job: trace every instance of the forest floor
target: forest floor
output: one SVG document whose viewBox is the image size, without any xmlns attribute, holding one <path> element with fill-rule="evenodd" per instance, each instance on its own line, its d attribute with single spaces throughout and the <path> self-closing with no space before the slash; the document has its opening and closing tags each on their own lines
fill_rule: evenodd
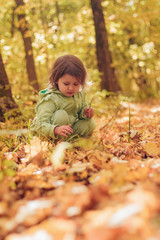
<svg viewBox="0 0 160 240">
<path fill-rule="evenodd" d="M 32 138 L 26 142 L 24 136 L 18 139 L 13 135 L 5 136 L 1 142 L 1 168 L 2 172 L 0 186 L 0 239 L 11 240 L 84 240 L 156 240 L 160 239 L 160 126 L 160 101 L 142 103 L 130 103 L 130 115 L 128 105 L 124 102 L 124 108 L 122 112 L 113 119 L 105 116 L 95 117 L 97 123 L 97 127 L 92 137 L 88 139 L 80 139 L 67 145 L 60 143 L 54 144 L 43 141 L 36 137 Z M 11 151 L 10 144 L 19 141 L 19 145 Z M 1 123 L 1 128 L 6 129 L 9 123 Z"/>
</svg>

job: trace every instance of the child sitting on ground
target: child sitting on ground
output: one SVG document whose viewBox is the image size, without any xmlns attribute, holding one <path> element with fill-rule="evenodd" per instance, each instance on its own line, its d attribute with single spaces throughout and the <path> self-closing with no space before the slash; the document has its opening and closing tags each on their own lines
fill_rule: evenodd
<svg viewBox="0 0 160 240">
<path fill-rule="evenodd" d="M 49 78 L 50 86 L 48 89 L 43 90 L 39 92 L 40 100 L 36 106 L 36 116 L 31 127 L 31 130 L 35 131 L 35 132 L 48 138 L 53 138 L 53 139 L 61 137 L 69 137 L 72 133 L 73 135 L 77 134 L 80 136 L 90 136 L 93 132 L 95 128 L 96 124 L 92 118 L 94 114 L 93 108 L 89 108 L 86 101 L 85 93 L 79 89 L 84 87 L 86 79 L 86 72 L 85 68 L 83 64 L 79 58 L 73 55 L 65 55 L 58 58 L 55 62 L 52 69 L 51 74 Z"/>
</svg>

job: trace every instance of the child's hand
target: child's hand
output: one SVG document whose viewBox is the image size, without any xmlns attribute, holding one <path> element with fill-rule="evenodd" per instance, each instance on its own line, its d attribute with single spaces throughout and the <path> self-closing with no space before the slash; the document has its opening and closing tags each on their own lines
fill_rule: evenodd
<svg viewBox="0 0 160 240">
<path fill-rule="evenodd" d="M 88 118 L 90 118 L 94 116 L 94 111 L 92 107 L 89 107 L 84 110 L 84 115 Z"/>
<path fill-rule="evenodd" d="M 71 124 L 67 125 L 64 125 L 55 127 L 54 132 L 55 135 L 60 135 L 61 136 L 68 137 L 69 134 L 70 136 L 73 132 L 73 129 L 71 128 Z"/>
</svg>

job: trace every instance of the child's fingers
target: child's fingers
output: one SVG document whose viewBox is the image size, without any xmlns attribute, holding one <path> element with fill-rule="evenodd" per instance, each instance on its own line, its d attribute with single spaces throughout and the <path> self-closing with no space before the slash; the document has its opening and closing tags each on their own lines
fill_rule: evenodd
<svg viewBox="0 0 160 240">
<path fill-rule="evenodd" d="M 69 136 L 63 133 L 61 135 L 65 137 L 67 137 Z"/>
<path fill-rule="evenodd" d="M 66 135 L 71 135 L 73 131 L 70 127 L 65 127 L 67 128 L 63 129 L 62 133 Z"/>
<path fill-rule="evenodd" d="M 69 128 L 66 129 L 66 131 L 72 133 L 73 131 L 73 129 L 69 127 Z"/>
<path fill-rule="evenodd" d="M 90 112 L 90 115 L 93 116 L 94 114 L 93 108 Z"/>
<path fill-rule="evenodd" d="M 61 135 L 65 137 L 68 137 L 68 135 L 72 134 L 67 132 L 62 132 Z"/>
<path fill-rule="evenodd" d="M 89 112 L 93 112 L 94 111 L 93 108 L 89 108 Z"/>
<path fill-rule="evenodd" d="M 73 128 L 72 130 L 71 125 L 70 123 L 69 125 L 57 127 L 55 128 L 54 132 L 56 135 L 60 135 L 66 137 L 68 137 L 69 134 L 70 136 L 73 132 Z"/>
<path fill-rule="evenodd" d="M 64 133 L 68 135 L 71 135 L 72 133 L 72 131 L 65 130 Z"/>
<path fill-rule="evenodd" d="M 71 129 L 71 125 L 70 123 L 67 127 L 67 130 L 72 133 L 73 131 L 72 127 Z"/>
<path fill-rule="evenodd" d="M 93 108 L 86 108 L 85 111 L 86 116 L 88 117 L 92 117 L 94 115 L 94 111 Z"/>
<path fill-rule="evenodd" d="M 92 109 L 94 108 L 87 108 L 86 111 L 88 113 L 95 111 Z"/>
</svg>

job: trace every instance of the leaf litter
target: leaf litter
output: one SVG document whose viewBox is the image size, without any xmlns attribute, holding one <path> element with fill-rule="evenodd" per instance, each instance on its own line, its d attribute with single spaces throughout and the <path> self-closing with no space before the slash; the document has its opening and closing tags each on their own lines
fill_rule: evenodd
<svg viewBox="0 0 160 240">
<path fill-rule="evenodd" d="M 0 168 L 2 173 L 0 184 L 0 239 L 11 240 L 26 240 L 30 239 L 53 240 L 113 240 L 117 239 L 122 240 L 148 240 L 152 239 L 156 240 L 160 239 L 160 232 L 159 228 L 160 218 L 160 199 L 159 201 L 160 189 L 160 113 L 158 105 L 130 104 L 130 121 L 129 123 L 128 108 L 124 111 L 112 123 L 109 119 L 109 124 L 105 124 L 108 120 L 105 115 L 100 118 L 96 116 L 97 128 L 92 137 L 88 139 L 81 138 L 74 141 L 53 143 L 34 137 L 27 142 L 22 140 L 11 149 L 10 145 L 15 141 L 8 136 L 7 145 L 3 135 L 3 140 L 0 144 L 1 152 L 0 154 L 1 160 Z M 2 129 L 6 130 L 4 124 Z"/>
</svg>

